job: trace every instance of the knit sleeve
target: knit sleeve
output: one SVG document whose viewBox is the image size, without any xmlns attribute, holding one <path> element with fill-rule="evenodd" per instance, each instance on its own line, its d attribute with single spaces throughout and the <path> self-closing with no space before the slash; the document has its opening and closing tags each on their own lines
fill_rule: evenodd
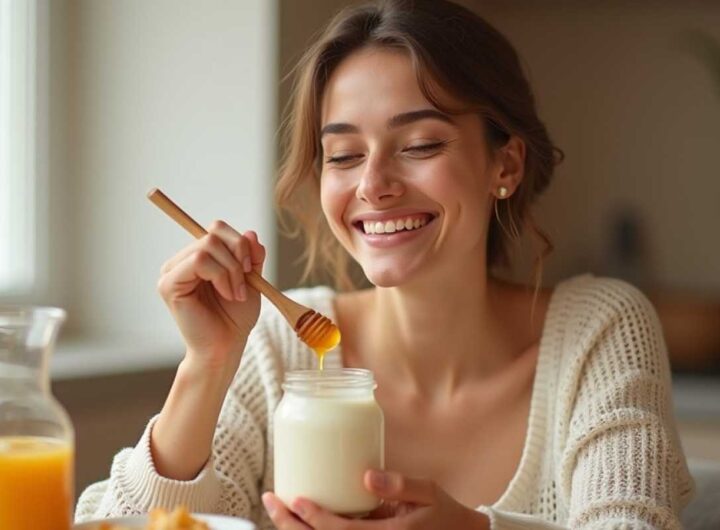
<svg viewBox="0 0 720 530">
<path fill-rule="evenodd" d="M 182 503 L 192 512 L 220 513 L 248 518 L 257 521 L 264 517 L 260 507 L 261 488 L 265 488 L 269 414 L 279 398 L 279 386 L 273 374 L 277 372 L 277 356 L 271 352 L 263 327 L 258 325 L 250 336 L 238 371 L 225 399 L 214 435 L 211 457 L 195 479 L 188 481 L 172 480 L 157 474 L 150 451 L 150 436 L 156 417 L 150 421 L 138 444 L 134 448 L 123 450 L 114 458 L 109 479 L 90 486 L 82 494 L 77 505 L 75 518 L 77 522 L 100 518 L 147 513 L 153 507 L 164 507 L 170 509 Z"/>
<path fill-rule="evenodd" d="M 586 326 L 580 320 L 576 336 L 579 354 L 571 360 L 567 387 L 560 387 L 566 403 L 567 422 L 563 422 L 566 438 L 559 468 L 560 493 L 568 500 L 568 526 L 575 529 L 638 528 L 680 528 L 679 513 L 692 495 L 692 483 L 678 439 L 671 404 L 671 383 L 668 359 L 659 321 L 651 304 L 638 290 L 620 281 L 604 280 L 592 290 L 584 293 L 584 307 L 593 309 L 585 312 L 580 306 L 577 313 L 587 315 Z"/>
<path fill-rule="evenodd" d="M 566 530 L 566 527 L 544 520 L 536 516 L 502 510 L 489 506 L 482 506 L 477 509 L 489 517 L 491 530 Z"/>
<path fill-rule="evenodd" d="M 553 359 L 557 358 L 557 371 L 550 384 L 553 389 L 550 407 L 555 413 L 542 449 L 553 487 L 557 484 L 558 498 L 553 503 L 554 515 L 563 514 L 555 523 L 534 512 L 522 513 L 492 506 L 479 508 L 489 517 L 493 530 L 547 529 L 680 529 L 679 514 L 691 497 L 693 486 L 678 439 L 671 405 L 669 365 L 660 323 L 649 301 L 636 289 L 623 282 L 586 276 L 574 282 L 564 290 L 552 330 Z"/>
</svg>

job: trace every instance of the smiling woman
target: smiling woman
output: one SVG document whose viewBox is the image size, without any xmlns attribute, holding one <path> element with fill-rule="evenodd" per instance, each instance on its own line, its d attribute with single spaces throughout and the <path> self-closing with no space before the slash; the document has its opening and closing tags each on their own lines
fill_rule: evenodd
<svg viewBox="0 0 720 530">
<path fill-rule="evenodd" d="M 450 114 L 428 106 L 429 102 L 417 82 L 418 76 L 407 53 L 397 50 L 369 46 L 344 60 L 334 71 L 325 85 L 325 96 L 320 107 L 322 119 L 321 144 L 325 159 L 320 174 L 322 208 L 337 242 L 361 265 L 368 279 L 376 286 L 409 285 L 414 281 L 424 281 L 435 272 L 426 267 L 416 276 L 416 269 L 435 253 L 444 256 L 438 263 L 452 263 L 450 256 L 476 263 L 497 262 L 499 250 L 486 257 L 487 230 L 497 230 L 497 237 L 504 238 L 500 226 L 488 228 L 487 223 L 495 196 L 489 191 L 501 187 L 514 191 L 520 182 L 525 146 L 517 137 L 509 140 L 496 155 L 486 140 L 486 126 L 477 112 L 464 110 L 482 107 L 479 103 L 463 103 L 446 90 L 435 88 L 436 104 L 454 111 Z M 414 216 L 412 231 L 397 232 L 398 222 L 404 226 L 408 216 Z M 364 231 L 364 221 L 375 223 L 373 235 Z M 287 168 L 288 174 L 297 175 L 295 168 Z M 419 247 L 410 253 L 407 244 Z M 363 230 L 350 228 L 361 223 Z M 435 239 L 434 245 L 426 245 L 429 239 Z"/>
<path fill-rule="evenodd" d="M 322 263 L 335 273 L 340 293 L 326 286 L 293 291 L 289 295 L 338 322 L 343 345 L 326 355 L 326 368 L 371 371 L 384 423 L 374 414 L 372 438 L 352 419 L 339 423 L 304 402 L 328 397 L 315 389 L 292 416 L 274 425 L 272 418 L 293 371 L 313 368 L 313 353 L 300 346 L 276 310 L 260 307 L 258 293 L 246 286 L 244 273 L 262 268 L 266 253 L 254 232 L 241 233 L 217 221 L 206 236 L 182 250 L 165 264 L 158 287 L 185 339 L 187 350 L 163 410 L 150 422 L 138 445 L 117 455 L 109 480 L 89 487 L 78 504 L 78 518 L 147 511 L 150 506 L 183 502 L 194 511 L 212 511 L 254 518 L 262 529 L 302 530 L 548 528 L 679 528 L 679 512 L 689 500 L 693 487 L 677 437 L 670 402 L 670 378 L 662 331 L 652 307 L 638 289 L 617 280 L 582 275 L 546 291 L 500 281 L 492 271 L 510 258 L 510 241 L 523 229 L 535 230 L 530 205 L 549 183 L 560 156 L 536 112 L 533 97 L 511 44 L 479 16 L 446 0 L 386 0 L 342 11 L 301 60 L 276 198 L 300 223 L 307 246 L 308 271 Z M 349 484 L 379 507 L 360 519 L 302 488 L 303 483 Z M 385 439 L 383 455 L 354 467 L 321 465 L 327 461 L 358 462 L 364 438 Z M 350 290 L 346 264 L 353 259 L 374 286 L 364 290 Z M 311 478 L 288 474 L 290 447 L 306 473 L 318 473 Z M 287 498 L 286 479 L 296 484 L 312 498 Z M 215 296 L 239 327 L 231 328 L 212 302 Z M 293 445 L 293 437 L 324 442 Z M 297 434 L 312 427 L 312 437 Z"/>
</svg>

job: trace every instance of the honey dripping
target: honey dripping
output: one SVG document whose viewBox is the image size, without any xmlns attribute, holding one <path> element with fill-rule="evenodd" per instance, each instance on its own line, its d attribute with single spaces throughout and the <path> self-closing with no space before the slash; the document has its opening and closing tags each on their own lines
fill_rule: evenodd
<svg viewBox="0 0 720 530">
<path fill-rule="evenodd" d="M 331 331 L 325 334 L 315 343 L 310 345 L 318 358 L 320 371 L 324 370 L 324 359 L 326 353 L 334 348 L 340 343 L 341 335 L 339 330 L 337 327 L 333 326 Z"/>
</svg>

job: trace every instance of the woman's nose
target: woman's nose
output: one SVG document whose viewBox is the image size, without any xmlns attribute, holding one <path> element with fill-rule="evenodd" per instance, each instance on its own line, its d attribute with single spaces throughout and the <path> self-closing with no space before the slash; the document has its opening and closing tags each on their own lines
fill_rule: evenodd
<svg viewBox="0 0 720 530">
<path fill-rule="evenodd" d="M 356 190 L 356 197 L 361 200 L 373 204 L 380 203 L 392 198 L 400 196 L 404 193 L 404 186 L 401 181 L 379 163 L 368 163 L 365 167 Z"/>
</svg>

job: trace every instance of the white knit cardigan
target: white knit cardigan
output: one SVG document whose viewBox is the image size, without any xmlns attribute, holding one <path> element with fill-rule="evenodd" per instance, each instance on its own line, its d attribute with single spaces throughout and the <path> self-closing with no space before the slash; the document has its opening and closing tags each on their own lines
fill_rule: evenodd
<svg viewBox="0 0 720 530">
<path fill-rule="evenodd" d="M 679 513 L 692 495 L 693 486 L 677 436 L 672 410 L 670 372 L 660 324 L 650 303 L 638 290 L 620 281 L 583 275 L 559 284 L 552 295 L 541 340 L 524 449 L 518 469 L 500 499 L 491 506 L 477 507 L 489 516 L 494 529 L 544 528 L 598 529 L 617 528 L 680 528 Z M 151 507 L 184 504 L 194 512 L 220 513 L 245 517 L 257 522 L 259 530 L 274 528 L 261 506 L 260 494 L 273 488 L 273 436 L 272 413 L 282 397 L 281 383 L 287 370 L 314 368 L 314 356 L 297 338 L 276 309 L 264 304 L 259 321 L 251 335 L 239 369 L 226 398 L 215 432 L 211 460 L 193 481 L 175 481 L 156 473 L 149 448 L 149 435 L 155 420 L 151 420 L 136 447 L 122 450 L 114 459 L 109 479 L 86 488 L 76 508 L 76 521 L 147 512 Z M 290 291 L 289 296 L 332 317 L 334 291 L 325 287 Z M 340 367 L 341 355 L 336 351 L 326 358 L 327 367 Z"/>
</svg>

